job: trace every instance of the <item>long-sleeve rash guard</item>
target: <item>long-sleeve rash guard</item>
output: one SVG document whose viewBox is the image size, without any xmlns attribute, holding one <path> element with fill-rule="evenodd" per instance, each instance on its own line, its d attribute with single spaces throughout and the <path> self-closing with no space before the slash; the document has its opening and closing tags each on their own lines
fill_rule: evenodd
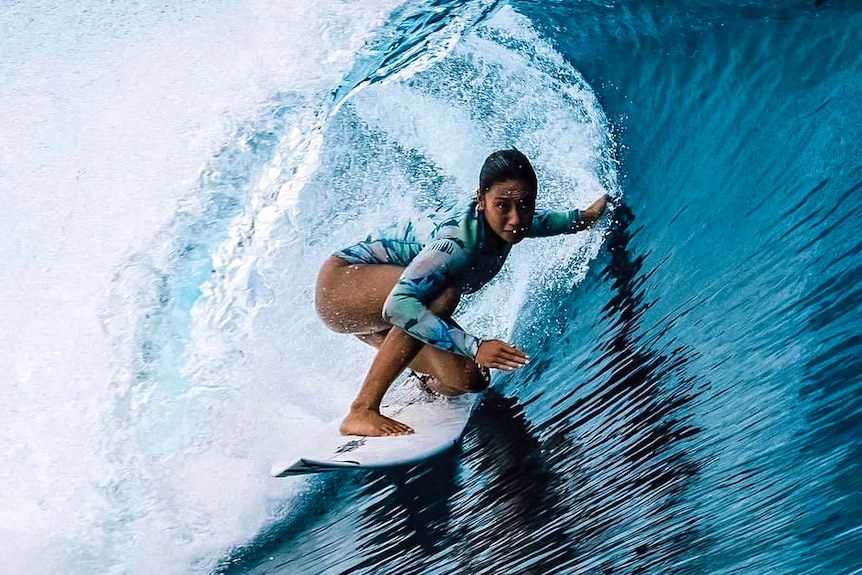
<svg viewBox="0 0 862 575">
<path fill-rule="evenodd" d="M 403 220 L 390 227 L 380 230 L 363 241 L 333 254 L 352 264 L 390 264 L 405 267 L 403 273 L 384 304 L 383 317 L 391 324 L 399 327 L 416 339 L 444 350 L 475 359 L 481 340 L 430 312 L 427 306 L 448 286 L 457 284 L 462 294 L 473 293 L 489 282 L 501 269 L 512 247 L 496 237 L 477 208 L 475 199 L 467 207 Z M 564 212 L 537 211 L 525 237 L 542 237 L 575 232 L 580 220 L 580 211 L 572 210 Z"/>
</svg>

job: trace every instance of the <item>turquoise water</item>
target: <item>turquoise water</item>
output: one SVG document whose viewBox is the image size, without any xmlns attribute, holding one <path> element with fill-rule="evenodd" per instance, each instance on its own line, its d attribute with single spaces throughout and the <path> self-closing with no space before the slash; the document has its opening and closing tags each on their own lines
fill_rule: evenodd
<svg viewBox="0 0 862 575">
<path fill-rule="evenodd" d="M 156 40 L 128 39 L 122 12 L 75 20 L 78 35 L 98 45 L 193 48 L 205 38 L 211 51 L 178 62 L 196 82 L 156 68 L 144 81 L 169 84 L 177 97 L 145 120 L 131 112 L 140 141 L 118 139 L 124 176 L 138 187 L 66 213 L 72 230 L 48 227 L 51 205 L 78 206 L 40 190 L 12 196 L 11 266 L 36 273 L 39 261 L 61 279 L 68 253 L 89 249 L 92 225 L 106 209 L 102 246 L 99 266 L 74 258 L 103 295 L 81 308 L 82 296 L 31 301 L 27 293 L 51 293 L 9 275 L 0 287 L 52 318 L 52 329 L 23 328 L 11 348 L 11 392 L 26 394 L 4 412 L 7 434 L 0 558 L 23 573 L 511 573 L 850 574 L 862 572 L 862 287 L 862 161 L 862 10 L 852 2 L 631 2 L 411 2 L 384 6 L 338 3 L 280 9 L 269 3 L 189 3 L 182 9 L 137 23 Z M 521 372 L 499 375 L 472 417 L 462 447 L 415 468 L 277 480 L 267 477 L 271 462 L 297 452 L 318 427 L 343 413 L 371 356 L 360 344 L 327 332 L 315 318 L 311 298 L 315 270 L 325 255 L 413 208 L 432 208 L 469 195 L 488 151 L 515 144 L 536 161 L 544 206 L 584 206 L 604 191 L 622 199 L 612 218 L 590 235 L 519 244 L 500 280 L 467 302 L 461 320 L 481 334 L 512 339 L 534 359 Z M 79 157 L 53 141 L 25 148 L 24 159 L 43 158 L 45 146 L 78 179 L 59 180 L 57 191 L 75 192 L 89 176 L 97 189 L 115 183 L 98 161 L 109 146 L 79 137 Z M 53 335 L 67 323 L 86 336 L 89 314 L 102 326 L 105 346 L 58 347 Z M 120 95 L 133 104 L 142 86 L 130 55 L 118 61 Z M 164 181 L 149 179 L 155 160 L 139 151 L 163 142 L 173 156 L 192 156 L 192 166 L 160 160 Z M 56 121 L 70 132 L 102 117 L 87 105 Z M 0 183 L 11 190 L 25 180 L 5 158 Z M 71 365 L 86 375 L 73 390 L 54 372 Z M 18 87 L 42 86 L 9 58 Z M 85 100 L 97 97 L 69 82 L 64 89 Z M 31 57 L 48 49 L 27 35 Z M 26 351 L 54 348 L 50 362 Z M 29 325 L 9 308 L 2 319 Z M 38 237 L 42 261 L 28 258 Z M 45 123 L 60 116 L 45 104 Z M 68 421 L 61 435 L 51 421 Z"/>
</svg>

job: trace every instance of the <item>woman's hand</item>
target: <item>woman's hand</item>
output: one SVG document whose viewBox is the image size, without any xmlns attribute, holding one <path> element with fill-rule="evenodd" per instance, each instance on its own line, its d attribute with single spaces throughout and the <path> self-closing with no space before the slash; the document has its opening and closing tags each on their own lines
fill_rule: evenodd
<svg viewBox="0 0 862 575">
<path fill-rule="evenodd" d="M 608 204 L 614 201 L 612 197 L 607 194 L 605 194 L 593 202 L 589 207 L 584 210 L 582 210 L 580 215 L 581 219 L 578 229 L 583 230 L 588 228 L 595 224 L 599 220 L 606 210 L 608 206 Z"/>
<path fill-rule="evenodd" d="M 529 360 L 526 354 L 518 348 L 500 340 L 485 340 L 480 344 L 475 360 L 479 365 L 492 368 L 508 371 L 520 368 L 527 364 Z"/>
</svg>

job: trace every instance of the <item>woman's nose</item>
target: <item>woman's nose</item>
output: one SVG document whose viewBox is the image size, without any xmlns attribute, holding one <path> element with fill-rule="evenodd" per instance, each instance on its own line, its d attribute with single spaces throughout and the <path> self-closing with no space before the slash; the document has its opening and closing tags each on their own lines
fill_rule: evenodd
<svg viewBox="0 0 862 575">
<path fill-rule="evenodd" d="M 513 208 L 510 212 L 508 216 L 509 225 L 514 227 L 520 224 L 520 215 L 517 209 Z"/>
</svg>

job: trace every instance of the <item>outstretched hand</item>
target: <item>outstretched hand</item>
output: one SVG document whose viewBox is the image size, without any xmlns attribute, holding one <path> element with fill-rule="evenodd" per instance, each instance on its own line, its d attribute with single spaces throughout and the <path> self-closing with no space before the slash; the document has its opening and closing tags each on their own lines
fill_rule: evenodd
<svg viewBox="0 0 862 575">
<path fill-rule="evenodd" d="M 600 219 L 608 207 L 608 205 L 614 203 L 614 198 L 607 194 L 605 194 L 597 199 L 587 208 L 581 211 L 580 215 L 581 219 L 578 229 L 582 230 L 592 226 Z"/>
<path fill-rule="evenodd" d="M 528 358 L 526 354 L 518 348 L 500 340 L 485 340 L 480 345 L 475 359 L 478 364 L 482 366 L 508 371 L 520 368 L 528 363 Z"/>
</svg>

